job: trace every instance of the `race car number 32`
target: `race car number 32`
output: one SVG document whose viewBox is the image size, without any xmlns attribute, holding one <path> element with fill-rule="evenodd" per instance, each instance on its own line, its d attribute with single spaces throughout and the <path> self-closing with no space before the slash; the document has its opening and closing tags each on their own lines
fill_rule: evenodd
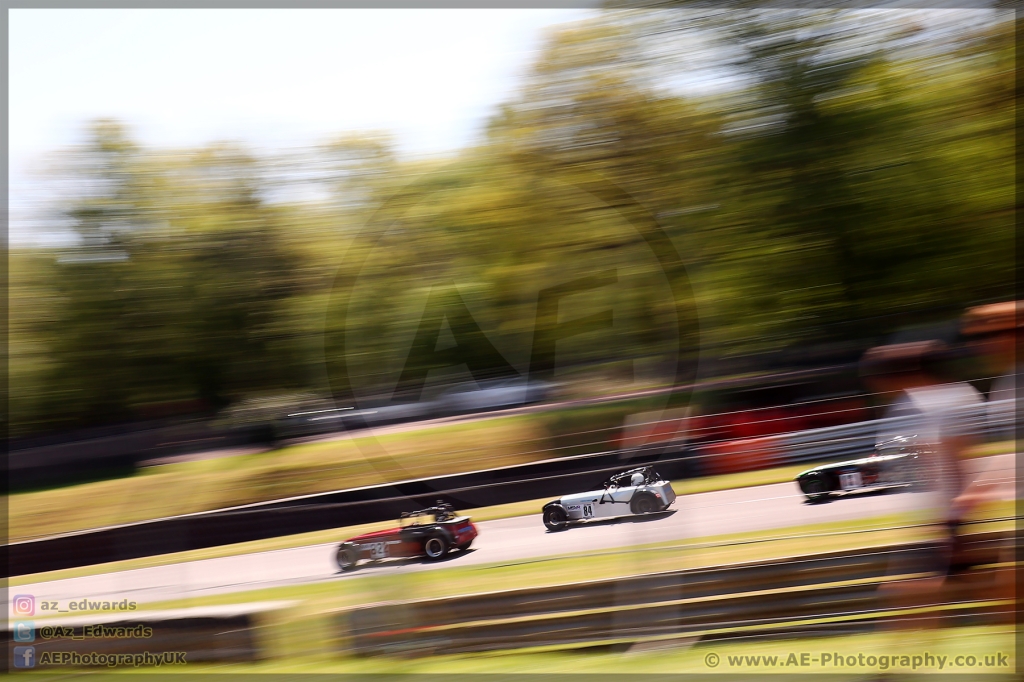
<svg viewBox="0 0 1024 682">
<path fill-rule="evenodd" d="M 370 557 L 373 559 L 382 559 L 387 557 L 388 553 L 386 543 L 382 542 L 369 543 L 370 551 Z"/>
<path fill-rule="evenodd" d="M 849 490 L 861 487 L 863 486 L 862 479 L 860 472 L 852 472 L 848 473 L 842 473 L 839 477 L 841 486 L 843 490 Z"/>
</svg>

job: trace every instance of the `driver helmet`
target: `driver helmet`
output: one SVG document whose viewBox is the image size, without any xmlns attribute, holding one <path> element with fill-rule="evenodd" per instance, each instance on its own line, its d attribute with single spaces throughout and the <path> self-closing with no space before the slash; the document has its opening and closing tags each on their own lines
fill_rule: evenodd
<svg viewBox="0 0 1024 682">
<path fill-rule="evenodd" d="M 632 474 L 630 484 L 631 482 L 631 486 L 641 486 L 644 482 L 644 477 L 642 473 L 637 472 L 637 473 Z"/>
</svg>

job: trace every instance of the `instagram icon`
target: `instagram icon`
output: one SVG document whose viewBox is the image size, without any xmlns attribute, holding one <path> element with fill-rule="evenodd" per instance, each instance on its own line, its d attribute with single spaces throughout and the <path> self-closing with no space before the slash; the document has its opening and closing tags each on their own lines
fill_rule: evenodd
<svg viewBox="0 0 1024 682">
<path fill-rule="evenodd" d="M 15 616 L 30 616 L 34 615 L 35 605 L 35 600 L 33 595 L 15 595 L 13 599 L 13 608 Z"/>
</svg>

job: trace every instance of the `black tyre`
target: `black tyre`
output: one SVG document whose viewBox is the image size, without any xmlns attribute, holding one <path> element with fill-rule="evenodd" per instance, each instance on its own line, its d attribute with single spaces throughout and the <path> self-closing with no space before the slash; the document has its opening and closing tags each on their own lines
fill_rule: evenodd
<svg viewBox="0 0 1024 682">
<path fill-rule="evenodd" d="M 345 571 L 349 571 L 355 568 L 358 562 L 358 547 L 348 543 L 343 543 L 338 548 L 336 554 L 336 562 L 340 570 Z"/>
<path fill-rule="evenodd" d="M 651 494 L 642 494 L 635 497 L 631 503 L 631 509 L 634 514 L 646 514 L 658 511 L 659 505 L 656 499 Z"/>
<path fill-rule="evenodd" d="M 424 554 L 428 560 L 435 561 L 444 557 L 449 552 L 450 544 L 446 538 L 441 535 L 435 535 L 428 538 L 424 543 Z"/>
<path fill-rule="evenodd" d="M 826 488 L 825 482 L 820 477 L 811 477 L 801 482 L 801 487 L 808 501 L 814 502 L 828 497 L 829 493 Z"/>
<path fill-rule="evenodd" d="M 555 506 L 544 509 L 543 514 L 543 522 L 549 531 L 559 531 L 565 529 L 568 524 L 568 517 L 564 508 L 560 506 Z"/>
</svg>

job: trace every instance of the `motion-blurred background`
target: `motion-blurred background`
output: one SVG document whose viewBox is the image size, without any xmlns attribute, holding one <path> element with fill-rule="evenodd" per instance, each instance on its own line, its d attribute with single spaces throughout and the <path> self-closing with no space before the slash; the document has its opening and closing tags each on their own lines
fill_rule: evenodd
<svg viewBox="0 0 1024 682">
<path fill-rule="evenodd" d="M 249 10 L 12 10 L 9 14 L 10 66 L 9 387 L 10 539 L 27 564 L 8 568 L 36 599 L 127 598 L 171 608 L 235 605 L 246 618 L 273 611 L 278 625 L 216 630 L 280 640 L 268 649 L 190 635 L 201 660 L 282 659 L 291 672 L 320 657 L 340 669 L 396 670 L 336 655 L 489 651 L 513 646 L 644 646 L 705 628 L 830 634 L 893 617 L 877 588 L 893 579 L 889 557 L 932 532 L 907 515 L 915 495 L 866 494 L 832 504 L 806 503 L 792 479 L 808 465 L 870 455 L 887 398 L 867 391 L 857 366 L 866 349 L 883 344 L 943 341 L 939 380 L 970 381 L 984 397 L 1007 367 L 987 365 L 960 331 L 966 308 L 1015 299 L 1015 55 L 1013 14 L 995 10 L 537 10 Z M 382 484 L 443 476 L 452 503 L 473 506 L 481 541 L 443 565 L 396 564 L 339 579 L 332 557 L 338 542 L 435 499 L 434 483 L 391 490 Z M 540 497 L 591 489 L 639 454 L 659 462 L 680 493 L 674 511 L 649 523 L 596 524 L 553 536 L 539 523 Z M 1013 443 L 995 443 L 981 402 L 970 416 L 973 462 L 994 495 L 971 513 L 978 543 L 1005 550 L 1013 499 Z M 948 646 L 1006 646 L 1005 631 L 986 630 L 1009 604 L 1005 590 L 930 603 L 965 629 Z M 611 659 L 541 659 L 508 669 L 586 669 Z M 588 614 L 516 611 L 556 596 Z M 131 527 L 114 526 L 247 504 L 253 508 Z M 448 612 L 406 600 L 466 598 Z M 807 573 L 796 579 L 784 561 L 810 552 Z M 666 593 L 644 581 L 659 570 L 676 577 Z M 1009 571 L 1005 554 L 978 574 L 980 580 Z M 547 596 L 493 596 L 511 588 L 554 590 Z M 708 669 L 703 648 L 691 660 L 669 670 Z M 603 592 L 576 592 L 580 580 L 607 580 Z M 688 571 L 708 568 L 722 583 L 694 581 Z M 753 584 L 766 593 L 727 601 Z M 878 634 L 863 646 L 894 647 Z"/>
<path fill-rule="evenodd" d="M 967 305 L 1013 297 L 1013 33 L 1003 14 L 978 11 L 724 12 L 623 12 L 532 13 L 504 43 L 507 92 L 494 93 L 459 136 L 421 124 L 418 135 L 453 145 L 439 151 L 410 133 L 420 106 L 436 117 L 432 100 L 481 83 L 430 52 L 433 42 L 400 43 L 419 13 L 288 13 L 281 33 L 324 20 L 346 38 L 363 24 L 379 38 L 356 63 L 332 63 L 293 36 L 281 36 L 276 69 L 258 51 L 274 34 L 275 11 L 245 15 L 242 26 L 257 29 L 253 39 L 212 35 L 234 13 L 13 12 L 10 144 L 14 153 L 10 267 L 11 435 L 17 439 L 180 417 L 213 418 L 262 400 L 283 414 L 348 405 L 331 402 L 354 381 L 358 400 L 404 402 L 436 397 L 446 387 L 483 377 L 436 366 L 439 356 L 411 342 L 423 319 L 427 294 L 462 297 L 470 330 L 454 337 L 460 351 L 499 352 L 491 378 L 524 376 L 530 363 L 539 290 L 611 268 L 619 281 L 575 299 L 581 312 L 615 309 L 613 325 L 558 345 L 559 377 L 600 377 L 626 387 L 672 383 L 675 353 L 700 365 L 693 377 L 707 379 L 847 360 L 869 345 L 907 327 L 952 321 Z M 416 88 L 372 133 L 363 125 L 315 139 L 315 125 L 295 112 L 295 135 L 287 135 L 288 71 L 314 72 L 339 112 L 378 109 L 374 94 Z M 599 174 L 642 206 L 669 235 L 686 268 L 666 273 L 617 208 L 579 189 L 585 173 Z M 472 32 L 511 13 L 437 13 L 420 30 L 455 24 L 464 61 L 486 50 Z M 145 43 L 144 30 L 156 46 L 137 57 L 167 83 L 128 80 L 145 73 L 128 65 L 101 72 Z M 79 35 L 45 63 L 34 62 L 45 41 L 67 40 L 77 19 L 98 31 L 95 41 Z M 230 119 L 240 89 L 274 113 Z M 412 377 L 439 368 L 419 390 L 403 396 L 398 380 L 402 370 Z M 376 69 L 390 80 L 370 89 L 355 75 Z M 125 92 L 163 93 L 145 109 Z M 80 108 L 60 103 L 84 90 L 95 92 Z M 679 306 L 694 311 L 680 337 Z M 310 28 L 309 41 L 326 40 L 332 31 Z M 70 120 L 87 109 L 103 115 L 93 120 Z M 344 373 L 330 369 L 341 353 L 349 366 Z M 306 136 L 305 146 L 271 143 Z M 405 140 L 387 128 L 400 120 Z M 208 78 L 194 70 L 208 59 Z"/>
</svg>

